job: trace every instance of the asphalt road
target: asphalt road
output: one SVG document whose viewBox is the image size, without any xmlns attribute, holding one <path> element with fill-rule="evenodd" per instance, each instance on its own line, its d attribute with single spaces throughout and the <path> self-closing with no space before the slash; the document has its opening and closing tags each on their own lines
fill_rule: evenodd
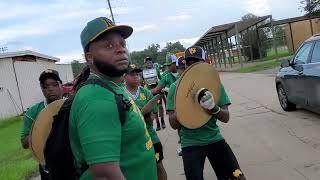
<svg viewBox="0 0 320 180">
<path fill-rule="evenodd" d="M 320 116 L 316 114 L 300 109 L 294 112 L 284 112 L 281 108 L 278 101 L 274 83 L 274 71 L 267 71 L 263 73 L 247 74 L 224 73 L 220 74 L 221 79 L 231 99 L 232 103 L 230 107 L 231 119 L 228 124 L 219 123 L 224 136 L 236 155 L 242 169 L 248 180 L 320 180 Z M 185 179 L 182 160 L 176 152 L 178 138 L 176 132 L 169 127 L 158 132 L 164 147 L 165 158 L 163 162 L 167 171 L 169 180 L 181 180 Z M 216 179 L 210 164 L 206 162 L 204 173 L 204 178 L 209 180 Z"/>
</svg>

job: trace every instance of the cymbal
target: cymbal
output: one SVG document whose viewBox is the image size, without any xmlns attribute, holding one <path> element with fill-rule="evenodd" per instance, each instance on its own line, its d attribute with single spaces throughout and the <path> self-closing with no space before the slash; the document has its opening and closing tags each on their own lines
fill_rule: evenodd
<svg viewBox="0 0 320 180">
<path fill-rule="evenodd" d="M 161 96 L 162 95 L 158 94 L 152 98 L 140 111 L 141 111 L 142 115 L 144 115 L 152 111 L 152 108 L 156 105 L 158 101 L 161 97 Z"/>
<path fill-rule="evenodd" d="M 200 127 L 204 125 L 209 121 L 212 116 L 205 109 L 201 107 L 196 97 L 198 91 L 203 88 L 207 89 L 212 92 L 214 97 L 215 103 L 219 102 L 220 95 L 221 83 L 219 75 L 215 68 L 207 63 L 202 62 L 196 63 L 187 68 L 181 76 L 180 81 L 178 82 L 175 94 L 175 109 L 177 116 L 178 121 L 185 127 L 191 129 L 195 129 Z"/>
<path fill-rule="evenodd" d="M 30 135 L 30 143 L 33 156 L 40 164 L 45 165 L 44 150 L 45 145 L 48 137 L 51 131 L 53 120 L 53 118 L 59 111 L 64 102 L 64 100 L 63 99 L 52 102 L 46 108 L 41 111 L 38 115 L 32 126 L 31 132 Z"/>
</svg>

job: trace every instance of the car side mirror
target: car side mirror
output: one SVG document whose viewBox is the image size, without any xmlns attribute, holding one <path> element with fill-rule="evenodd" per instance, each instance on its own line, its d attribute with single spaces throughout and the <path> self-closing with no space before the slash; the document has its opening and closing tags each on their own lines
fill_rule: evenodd
<svg viewBox="0 0 320 180">
<path fill-rule="evenodd" d="M 290 61 L 292 60 L 289 59 L 287 60 L 282 62 L 280 66 L 281 66 L 281 68 L 287 67 L 291 66 L 291 62 Z"/>
<path fill-rule="evenodd" d="M 293 61 L 293 58 L 292 60 L 288 60 L 289 64 L 289 66 L 293 66 L 297 64 L 295 63 L 297 62 Z"/>
</svg>

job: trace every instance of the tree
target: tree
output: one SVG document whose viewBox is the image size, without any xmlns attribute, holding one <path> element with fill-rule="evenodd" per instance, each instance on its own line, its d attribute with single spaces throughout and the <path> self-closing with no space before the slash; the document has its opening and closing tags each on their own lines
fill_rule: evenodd
<svg viewBox="0 0 320 180">
<path fill-rule="evenodd" d="M 140 65 L 141 67 L 144 63 L 144 59 L 147 57 L 151 57 L 154 61 L 158 61 L 157 60 L 159 53 L 160 49 L 160 45 L 158 44 L 153 44 L 151 45 L 150 45 L 145 49 L 142 51 L 133 51 L 130 55 L 132 63 L 133 62 Z"/>
<path fill-rule="evenodd" d="M 71 63 L 73 73 L 74 77 L 76 77 L 80 74 L 82 70 L 85 66 L 85 63 L 81 63 L 77 60 L 73 60 Z"/>
<path fill-rule="evenodd" d="M 302 8 L 306 13 L 307 16 L 319 16 L 320 14 L 320 0 L 303 0 L 300 2 L 302 6 Z"/>
<path fill-rule="evenodd" d="M 283 27 L 279 26 L 276 26 L 274 27 L 275 31 L 275 36 L 277 40 L 277 45 L 280 46 L 286 46 L 286 35 L 284 30 Z"/>
<path fill-rule="evenodd" d="M 261 51 L 261 57 L 266 57 L 267 53 L 267 49 L 271 47 L 269 46 L 271 45 L 260 43 L 268 41 L 268 32 L 269 30 L 258 29 L 258 33 L 257 35 L 257 30 L 254 28 L 249 28 L 249 29 L 242 32 L 240 40 L 241 45 L 245 48 L 243 50 L 245 56 L 250 60 L 252 60 L 251 57 L 251 51 L 253 59 L 259 59 L 260 57 L 260 53 Z M 242 21 L 244 22 L 248 21 L 252 21 L 258 18 L 259 17 L 251 13 L 249 13 L 242 17 Z M 259 50 L 259 45 L 260 46 L 260 52 Z M 258 35 L 259 33 L 259 37 L 258 39 Z M 252 52 L 251 50 L 250 48 L 252 48 Z"/>
<path fill-rule="evenodd" d="M 166 50 L 168 52 L 173 53 L 182 52 L 180 51 L 185 51 L 185 49 L 182 44 L 179 42 L 180 41 L 174 43 L 170 42 L 166 43 L 166 47 L 163 49 Z"/>
<path fill-rule="evenodd" d="M 164 64 L 166 60 L 166 57 L 167 53 L 175 53 L 186 50 L 180 42 L 171 43 L 173 42 L 168 42 L 164 48 L 162 50 L 159 44 L 152 44 L 147 47 L 147 48 L 141 51 L 134 51 L 130 53 L 130 57 L 132 62 L 139 64 L 141 66 L 143 66 L 144 62 L 144 60 L 146 57 L 150 57 L 156 62 L 160 64 Z"/>
<path fill-rule="evenodd" d="M 166 43 L 166 45 L 161 51 L 158 59 L 160 59 L 161 64 L 164 64 L 166 60 L 166 56 L 168 53 L 173 54 L 183 51 L 187 50 L 186 49 L 179 41 L 174 43 L 170 42 Z"/>
</svg>

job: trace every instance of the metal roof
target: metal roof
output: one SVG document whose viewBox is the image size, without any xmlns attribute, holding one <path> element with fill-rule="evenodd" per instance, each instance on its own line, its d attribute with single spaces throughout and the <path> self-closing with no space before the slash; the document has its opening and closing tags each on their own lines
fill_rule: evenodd
<svg viewBox="0 0 320 180">
<path fill-rule="evenodd" d="M 221 25 L 215 26 L 210 28 L 195 44 L 199 44 L 218 37 L 219 36 L 221 36 L 223 40 L 224 39 L 228 36 L 229 37 L 231 37 L 235 35 L 236 34 L 235 29 L 235 25 L 237 25 L 238 29 L 239 32 L 243 31 L 259 23 L 264 21 L 269 18 L 271 18 L 271 15 L 266 15 L 268 16 L 258 17 L 258 18 L 246 21 L 238 21 Z"/>
<path fill-rule="evenodd" d="M 285 19 L 276 21 L 273 22 L 275 26 L 277 25 L 281 25 L 291 23 L 302 21 L 311 19 L 320 18 L 320 16 L 315 16 L 311 17 L 307 16 L 299 16 L 301 17 L 297 17 Z M 262 27 L 266 27 L 270 26 L 270 23 L 268 23 L 262 26 L 260 27 L 264 28 Z"/>
<path fill-rule="evenodd" d="M 31 55 L 29 56 L 34 56 L 46 59 L 50 61 L 52 61 L 56 62 L 60 61 L 60 59 L 56 57 L 46 55 L 32 51 L 28 50 L 24 51 L 10 52 L 4 53 L 0 53 L 0 59 L 7 58 L 22 56 Z"/>
</svg>

